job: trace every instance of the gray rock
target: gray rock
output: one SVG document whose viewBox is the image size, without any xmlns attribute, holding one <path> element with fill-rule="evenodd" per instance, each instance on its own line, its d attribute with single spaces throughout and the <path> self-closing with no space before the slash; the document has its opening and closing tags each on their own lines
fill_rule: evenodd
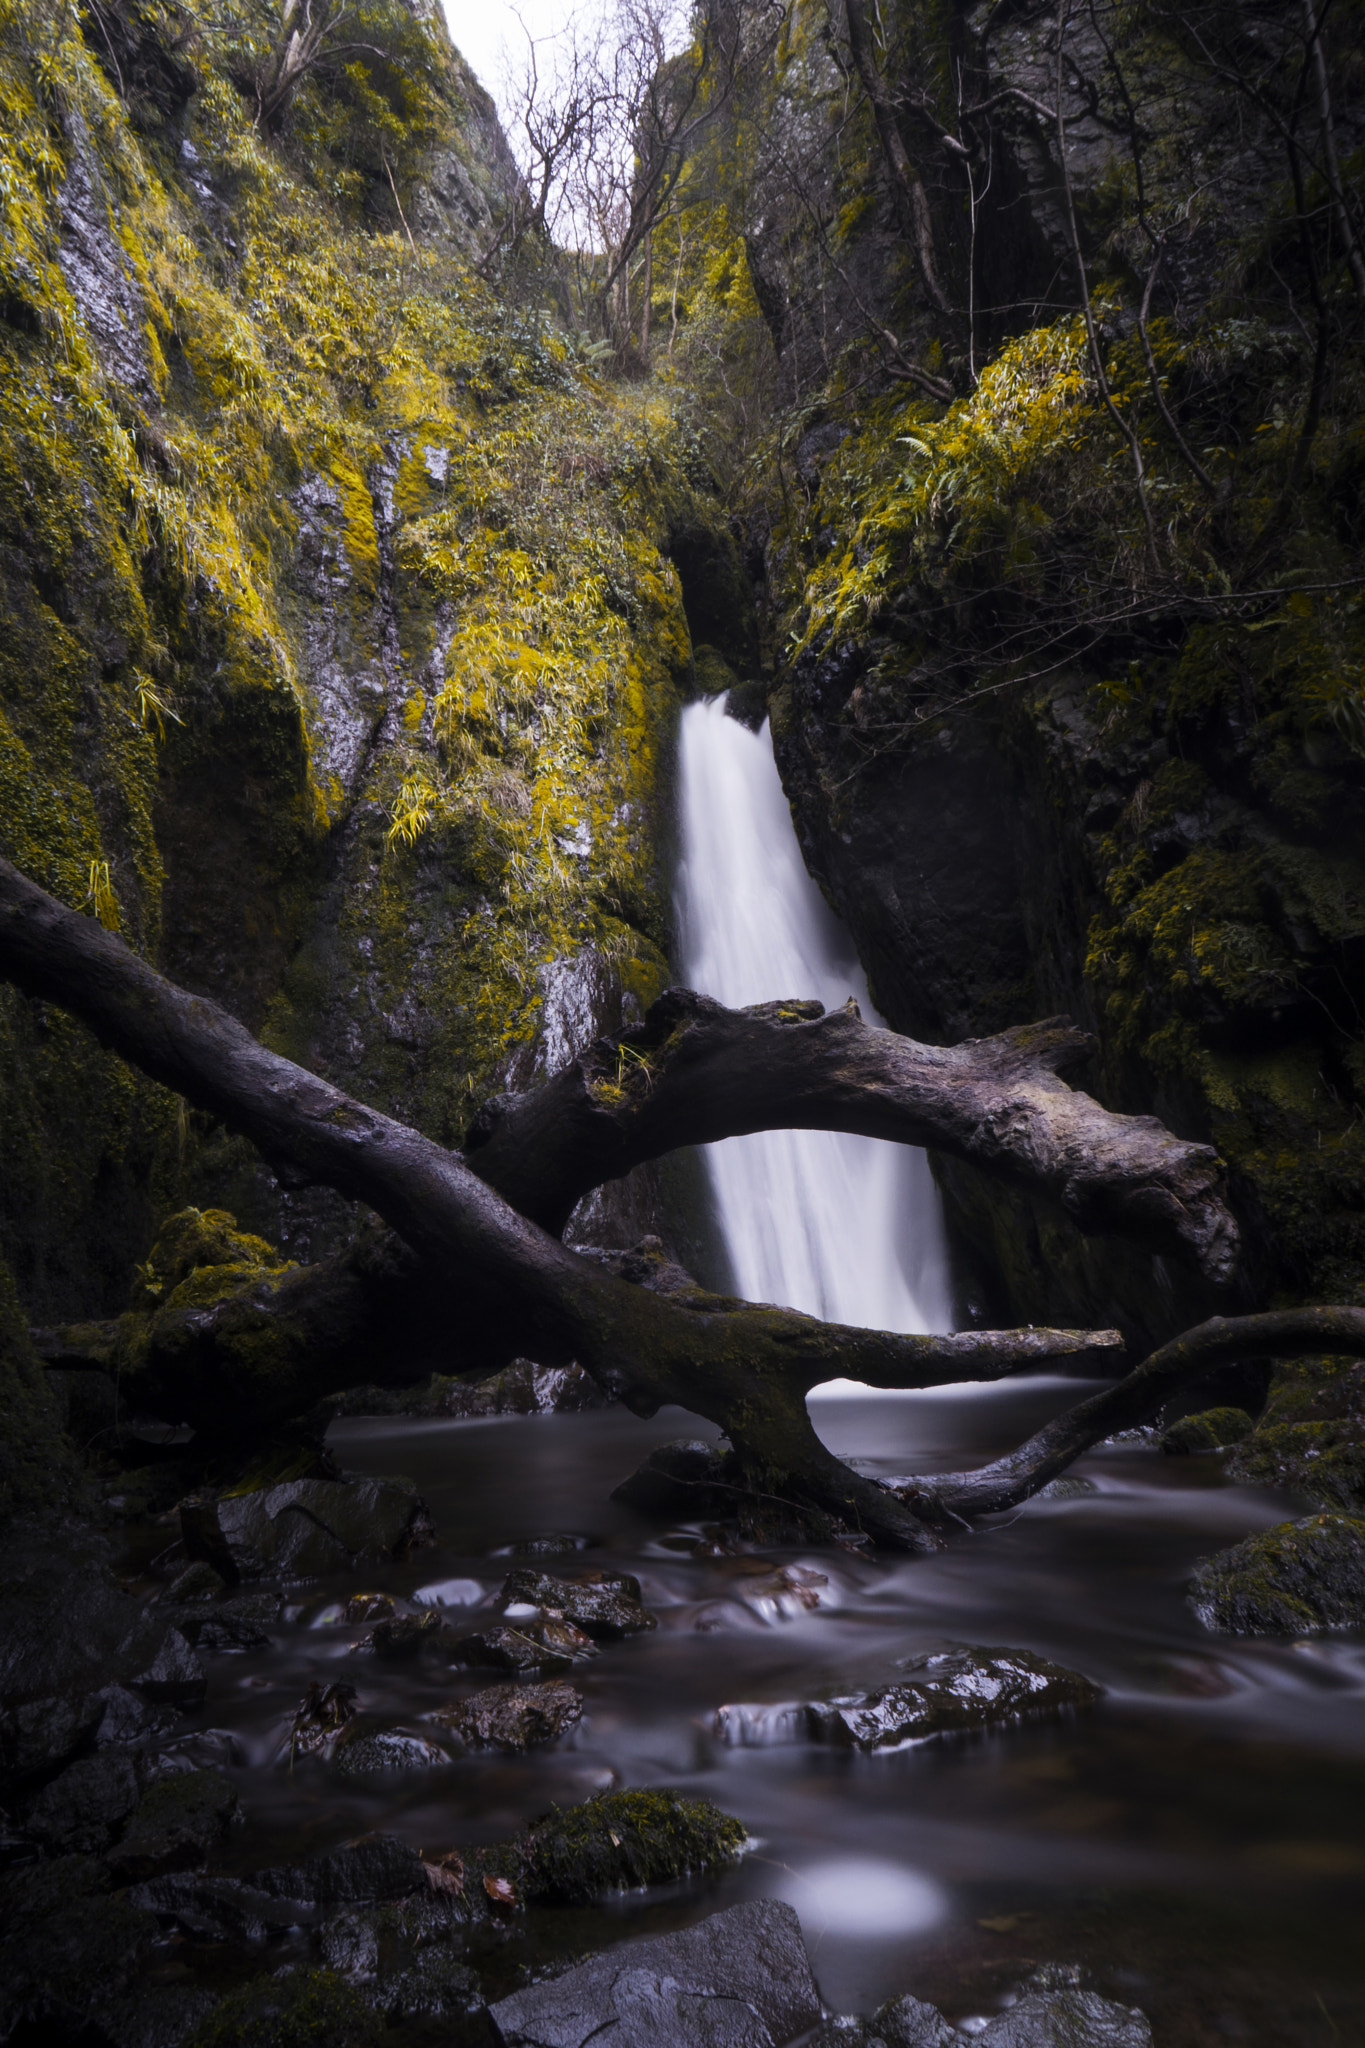
<svg viewBox="0 0 1365 2048">
<path fill-rule="evenodd" d="M 431 1540 L 431 1524 L 424 1503 L 409 1482 L 393 1479 L 293 1480 L 213 1502 L 195 1499 L 181 1505 L 181 1533 L 190 1558 L 208 1563 L 229 1582 L 276 1575 L 293 1580 L 320 1575 L 365 1561 L 376 1562 L 405 1555 L 409 1550 Z"/>
<path fill-rule="evenodd" d="M 48 1775 L 70 1760 L 96 1736 L 106 1712 L 105 1698 L 99 1693 L 82 1693 L 72 1697 L 34 1700 L 0 1711 L 0 1779 L 8 1788 Z"/>
<path fill-rule="evenodd" d="M 623 1944 L 549 1982 L 532 1986 L 492 2005 L 490 2015 L 504 2048 L 580 2048 L 591 2039 L 597 2048 L 766 2048 L 775 2048 L 819 2023 L 822 2011 L 794 1910 L 780 1901 L 756 1901 L 723 1911 L 680 1933 Z"/>
<path fill-rule="evenodd" d="M 656 1627 L 656 1618 L 642 1605 L 639 1583 L 634 1577 L 586 1571 L 567 1581 L 527 1567 L 521 1567 L 508 1574 L 496 1601 L 502 1611 L 513 1610 L 512 1618 L 518 1621 L 517 1607 L 562 1616 L 593 1638 L 615 1639 Z"/>
<path fill-rule="evenodd" d="M 1191 1604 L 1206 1628 L 1236 1634 L 1306 1634 L 1365 1625 L 1365 1520 L 1325 1511 L 1252 1536 L 1201 1564 L 1192 1581 Z"/>
<path fill-rule="evenodd" d="M 826 1701 L 794 1701 L 772 1705 L 728 1704 L 717 1711 L 714 1731 L 723 1741 L 738 1746 L 807 1739 L 873 1752 L 945 1733 L 962 1732 L 1030 1718 L 1049 1717 L 1093 1704 L 1101 1692 L 1089 1679 L 1027 1651 L 955 1646 L 906 1661 L 907 1678 L 901 1683 Z"/>
<path fill-rule="evenodd" d="M 1149 2021 L 1139 2009 L 1122 2006 L 1078 1985 L 1027 1990 L 1015 2005 L 990 2023 L 976 2038 L 988 2048 L 1151 2048 L 1153 2037 Z"/>
<path fill-rule="evenodd" d="M 207 1689 L 207 1677 L 202 1664 L 184 1636 L 177 1628 L 168 1630 L 155 1656 L 146 1669 L 130 1681 L 150 1701 L 190 1707 L 202 1700 Z"/>
<path fill-rule="evenodd" d="M 146 1790 L 132 1819 L 107 1860 L 120 1882 L 133 1883 L 203 1864 L 211 1849 L 223 1840 L 239 1813 L 237 1794 L 218 1770 L 174 1771 L 160 1778 Z"/>
<path fill-rule="evenodd" d="M 98 2039 L 112 2048 L 178 2048 L 210 2014 L 218 2002 L 214 1992 L 198 1985 L 162 1986 L 101 2005 L 98 2015 Z"/>
<path fill-rule="evenodd" d="M 139 1803 L 139 1782 L 134 1764 L 128 1753 L 113 1750 L 72 1763 L 38 1795 L 26 1819 L 27 1832 L 52 1854 L 99 1853 L 110 1846 Z"/>
<path fill-rule="evenodd" d="M 808 2048 L 960 2048 L 963 2038 L 937 2009 L 907 1994 L 884 2005 L 868 2019 L 843 2018 L 832 2021 L 808 2044 Z"/>
<path fill-rule="evenodd" d="M 541 1684 L 490 1687 L 437 1713 L 432 1718 L 470 1746 L 519 1751 L 557 1738 L 582 1717 L 583 1697 L 574 1687 L 556 1679 Z"/>
<path fill-rule="evenodd" d="M 417 1955 L 407 1966 L 385 1975 L 371 1995 L 373 2003 L 391 2025 L 416 2020 L 445 2020 L 472 2015 L 484 2007 L 475 1973 L 446 1947 L 433 1947 Z"/>
<path fill-rule="evenodd" d="M 338 1905 L 399 1898 L 428 1888 L 427 1869 L 417 1852 L 393 1836 L 375 1834 L 299 1865 L 268 1869 L 255 1874 L 249 1883 L 267 1896 L 320 1905 Z"/>
<path fill-rule="evenodd" d="M 116 1584 L 107 1564 L 107 1546 L 89 1530 L 66 1520 L 57 1524 L 36 1521 L 7 1531 L 0 1569 L 0 1699 L 7 1709 L 29 1702 L 76 1698 L 96 1693 L 111 1682 L 128 1683 L 154 1659 L 166 1633 L 165 1616 L 145 1607 Z"/>
<path fill-rule="evenodd" d="M 1161 1449 L 1168 1455 L 1214 1452 L 1241 1442 L 1250 1435 L 1255 1425 L 1252 1417 L 1245 1409 L 1224 1405 L 1184 1417 L 1167 1428 L 1161 1439 Z"/>
<path fill-rule="evenodd" d="M 102 1711 L 95 1737 L 96 1747 L 147 1745 L 171 1733 L 181 1719 L 175 1708 L 153 1703 L 142 1694 L 122 1685 L 110 1685 L 98 1695 Z"/>
<path fill-rule="evenodd" d="M 130 1888 L 128 1898 L 133 1905 L 156 1916 L 163 1924 L 197 1940 L 257 1943 L 296 1924 L 300 1915 L 299 1903 L 271 1896 L 236 1879 L 180 1871 L 157 1877 Z"/>
<path fill-rule="evenodd" d="M 349 1779 L 356 1779 L 378 1773 L 438 1767 L 450 1762 L 447 1754 L 435 1741 L 404 1730 L 383 1730 L 355 1734 L 338 1744 L 334 1752 L 334 1760 L 341 1775 Z"/>
</svg>

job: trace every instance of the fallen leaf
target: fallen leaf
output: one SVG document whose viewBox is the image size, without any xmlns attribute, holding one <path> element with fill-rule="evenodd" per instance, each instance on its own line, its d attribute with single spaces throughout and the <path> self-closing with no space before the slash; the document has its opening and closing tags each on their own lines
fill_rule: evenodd
<svg viewBox="0 0 1365 2048">
<path fill-rule="evenodd" d="M 516 1901 L 515 1891 L 510 1881 L 504 1878 L 485 1875 L 483 1879 L 484 1888 L 488 1896 L 496 1905 L 513 1905 Z"/>
<path fill-rule="evenodd" d="M 614 1847 L 620 1848 L 621 1844 L 621 1839 L 617 1833 L 613 1830 L 609 1830 L 609 1837 Z"/>
<path fill-rule="evenodd" d="M 465 1875 L 463 1862 L 457 1852 L 449 1852 L 434 1863 L 425 1860 L 424 1865 L 430 1889 L 439 1894 L 453 1896 L 463 1895 Z"/>
</svg>

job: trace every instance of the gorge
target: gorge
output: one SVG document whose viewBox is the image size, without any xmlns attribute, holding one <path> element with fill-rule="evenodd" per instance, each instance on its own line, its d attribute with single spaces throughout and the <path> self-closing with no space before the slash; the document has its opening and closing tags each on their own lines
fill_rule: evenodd
<svg viewBox="0 0 1365 2048">
<path fill-rule="evenodd" d="M 685 18 L 636 0 L 580 16 L 499 115 L 428 0 L 0 0 L 0 1877 L 0 2040 L 136 2048 L 521 2041 L 1091 2044 L 1339 2043 L 1361 2032 L 1359 1792 L 1365 1615 L 1365 1238 L 1362 1234 L 1361 148 L 1355 9 L 1332 3 L 706 1 Z"/>
</svg>

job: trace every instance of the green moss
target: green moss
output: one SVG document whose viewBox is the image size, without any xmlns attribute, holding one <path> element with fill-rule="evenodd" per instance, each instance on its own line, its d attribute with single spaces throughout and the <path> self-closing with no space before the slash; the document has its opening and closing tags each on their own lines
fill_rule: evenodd
<svg viewBox="0 0 1365 2048">
<path fill-rule="evenodd" d="M 1205 1627 L 1238 1634 L 1308 1634 L 1365 1624 L 1365 1522 L 1344 1515 L 1323 1513 L 1252 1536 L 1202 1565 L 1192 1581 L 1191 1602 Z"/>
<path fill-rule="evenodd" d="M 1182 1418 L 1166 1430 L 1162 1439 L 1162 1449 L 1169 1454 L 1185 1454 L 1218 1451 L 1239 1443 L 1250 1434 L 1254 1426 L 1252 1417 L 1243 1409 L 1232 1407 L 1218 1407 Z"/>
<path fill-rule="evenodd" d="M 385 2034 L 383 2021 L 341 1975 L 324 1969 L 259 1980 L 229 1994 L 189 2037 L 186 2048 L 378 2048 Z"/>
<path fill-rule="evenodd" d="M 743 1824 L 706 1801 L 689 1800 L 666 1790 L 607 1793 L 582 1805 L 554 1813 L 532 1828 L 525 1850 L 525 1886 L 532 1896 L 587 1903 L 606 1891 L 675 1881 L 684 1876 L 714 1875 L 738 1860 L 746 1838 Z"/>
</svg>

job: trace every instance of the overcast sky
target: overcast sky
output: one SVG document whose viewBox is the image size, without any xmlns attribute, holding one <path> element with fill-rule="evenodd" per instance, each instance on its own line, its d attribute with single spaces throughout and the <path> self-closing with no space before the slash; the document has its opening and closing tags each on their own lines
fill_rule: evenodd
<svg viewBox="0 0 1365 2048">
<path fill-rule="evenodd" d="M 502 48 L 506 43 L 519 58 L 526 46 L 518 15 L 534 37 L 553 35 L 564 26 L 573 9 L 562 0 L 517 0 L 516 11 L 508 0 L 443 0 L 452 38 L 486 89 L 501 103 Z"/>
</svg>

